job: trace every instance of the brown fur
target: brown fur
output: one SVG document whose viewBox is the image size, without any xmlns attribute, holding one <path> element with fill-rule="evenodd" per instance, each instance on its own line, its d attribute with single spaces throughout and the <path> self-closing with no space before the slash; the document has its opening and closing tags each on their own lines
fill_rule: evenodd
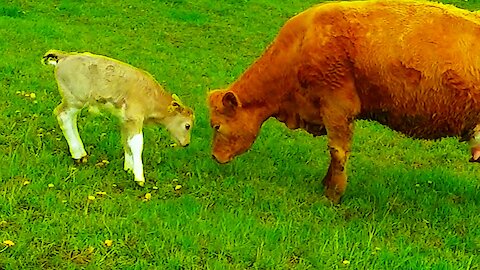
<svg viewBox="0 0 480 270">
<path fill-rule="evenodd" d="M 285 24 L 271 46 L 265 52 L 242 76 L 227 89 L 214 91 L 209 95 L 211 124 L 216 130 L 213 141 L 213 154 L 219 162 L 225 163 L 247 150 L 255 139 L 263 122 L 271 116 L 283 122 L 291 129 L 302 128 L 315 135 L 327 134 L 331 161 L 324 183 L 327 197 L 338 203 L 348 183 L 345 168 L 350 150 L 354 119 L 372 119 L 410 136 L 432 139 L 448 136 L 471 137 L 480 119 L 480 17 L 476 14 L 447 5 L 421 1 L 395 1 L 363 1 L 330 3 L 315 6 L 292 18 Z"/>
</svg>

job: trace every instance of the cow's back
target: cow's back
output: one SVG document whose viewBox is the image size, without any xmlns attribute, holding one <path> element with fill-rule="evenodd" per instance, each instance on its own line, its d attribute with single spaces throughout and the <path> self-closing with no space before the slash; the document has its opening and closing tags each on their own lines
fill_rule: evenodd
<svg viewBox="0 0 480 270">
<path fill-rule="evenodd" d="M 348 56 L 362 108 L 360 117 L 377 120 L 409 135 L 428 138 L 460 135 L 480 122 L 480 77 L 480 19 L 476 14 L 453 7 L 429 2 L 409 1 L 389 1 L 367 2 L 360 1 L 323 4 L 310 9 L 291 20 L 294 21 L 303 20 L 307 28 L 302 46 L 305 51 L 303 62 L 321 63 L 320 59 L 311 59 L 324 55 L 311 56 L 312 49 L 333 43 L 330 58 L 341 57 L 335 54 L 338 50 Z M 320 47 L 319 52 L 325 52 Z"/>
</svg>

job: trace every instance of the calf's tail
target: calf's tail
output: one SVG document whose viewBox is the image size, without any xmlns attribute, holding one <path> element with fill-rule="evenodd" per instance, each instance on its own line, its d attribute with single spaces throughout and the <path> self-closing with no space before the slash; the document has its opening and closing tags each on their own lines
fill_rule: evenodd
<svg viewBox="0 0 480 270">
<path fill-rule="evenodd" d="M 70 54 L 68 53 L 57 50 L 48 50 L 44 55 L 41 60 L 42 64 L 46 65 L 48 64 L 53 65 L 57 65 L 59 60 L 68 56 Z"/>
</svg>

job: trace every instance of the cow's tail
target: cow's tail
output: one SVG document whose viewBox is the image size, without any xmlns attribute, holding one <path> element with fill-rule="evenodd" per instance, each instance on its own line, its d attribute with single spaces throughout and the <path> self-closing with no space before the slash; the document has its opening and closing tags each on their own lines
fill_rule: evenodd
<svg viewBox="0 0 480 270">
<path fill-rule="evenodd" d="M 48 50 L 44 55 L 41 60 L 42 64 L 47 65 L 57 65 L 59 61 L 60 60 L 70 55 L 68 53 L 57 50 Z"/>
</svg>

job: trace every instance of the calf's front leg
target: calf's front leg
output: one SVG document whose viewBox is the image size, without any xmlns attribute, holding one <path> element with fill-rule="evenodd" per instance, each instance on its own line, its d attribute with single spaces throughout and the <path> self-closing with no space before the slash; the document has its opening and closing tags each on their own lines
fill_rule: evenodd
<svg viewBox="0 0 480 270">
<path fill-rule="evenodd" d="M 69 107 L 62 103 L 55 109 L 55 113 L 60 127 L 68 144 L 71 155 L 75 160 L 82 162 L 86 160 L 87 153 L 86 152 L 82 141 L 78 132 L 77 121 L 77 116 L 80 110 L 79 108 Z"/>
<path fill-rule="evenodd" d="M 128 147 L 128 151 L 127 152 L 127 147 L 124 146 L 124 159 L 125 157 L 124 164 L 124 170 L 128 172 L 133 172 L 133 158 L 132 153 L 130 149 L 130 147 Z"/>
<path fill-rule="evenodd" d="M 143 124 L 139 121 L 125 121 L 122 126 L 122 135 L 125 153 L 125 158 L 124 169 L 127 171 L 133 171 L 134 177 L 134 181 L 140 186 L 144 186 L 145 182 L 142 159 L 143 143 L 143 137 L 142 128 Z"/>
</svg>

